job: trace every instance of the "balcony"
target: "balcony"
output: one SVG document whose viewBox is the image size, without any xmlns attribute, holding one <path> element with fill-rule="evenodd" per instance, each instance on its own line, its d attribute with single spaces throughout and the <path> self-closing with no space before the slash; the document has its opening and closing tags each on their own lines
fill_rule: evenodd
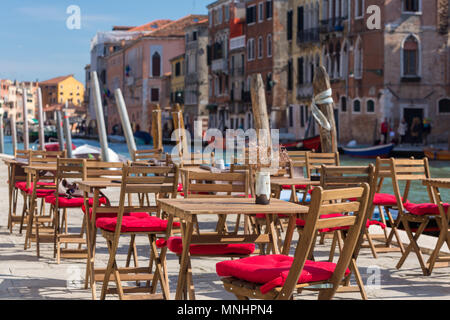
<svg viewBox="0 0 450 320">
<path fill-rule="evenodd" d="M 345 17 L 334 17 L 330 19 L 321 20 L 321 22 L 320 33 L 324 33 L 341 32 L 344 30 L 344 23 Z"/>
<path fill-rule="evenodd" d="M 320 41 L 319 32 L 319 28 L 313 28 L 309 29 L 303 30 L 297 32 L 297 43 L 298 45 L 310 43 L 318 42 Z"/>
<path fill-rule="evenodd" d="M 228 73 L 228 67 L 227 60 L 223 58 L 221 59 L 217 59 L 212 61 L 211 68 L 212 72 L 217 73 Z"/>
<path fill-rule="evenodd" d="M 243 36 L 235 37 L 230 39 L 230 51 L 233 50 L 244 48 L 246 47 L 246 37 L 244 34 Z"/>
<path fill-rule="evenodd" d="M 297 99 L 311 99 L 313 95 L 313 88 L 312 84 L 308 83 L 310 84 L 302 84 L 297 86 Z"/>
</svg>

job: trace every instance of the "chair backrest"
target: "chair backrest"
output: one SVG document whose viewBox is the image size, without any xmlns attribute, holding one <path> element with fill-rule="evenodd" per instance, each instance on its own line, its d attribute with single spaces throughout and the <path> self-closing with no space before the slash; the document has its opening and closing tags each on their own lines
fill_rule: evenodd
<svg viewBox="0 0 450 320">
<path fill-rule="evenodd" d="M 199 172 L 187 171 L 185 175 L 185 180 L 183 186 L 184 198 L 203 197 L 216 197 L 221 196 L 215 193 L 224 193 L 228 194 L 223 196 L 232 196 L 232 193 L 239 193 L 248 196 L 249 186 L 249 175 L 248 171 L 240 172 L 213 173 L 209 172 Z"/>
<path fill-rule="evenodd" d="M 307 154 L 311 152 L 312 151 L 288 151 L 289 161 L 289 174 L 291 178 L 295 177 L 295 168 L 299 168 L 302 173 L 303 177 L 304 175 L 304 169 L 307 167 L 306 162 Z"/>
<path fill-rule="evenodd" d="M 48 151 L 36 150 L 32 150 L 29 154 L 29 164 L 32 165 L 47 165 L 45 164 L 53 165 L 57 164 L 57 158 L 66 158 L 67 156 L 67 152 L 66 150 L 62 151 Z"/>
<path fill-rule="evenodd" d="M 86 167 L 86 173 L 84 180 L 110 180 L 113 178 L 120 180 L 122 176 L 124 163 L 120 162 L 114 162 L 92 161 L 86 161 L 85 165 Z"/>
<path fill-rule="evenodd" d="M 312 199 L 309 211 L 306 217 L 305 226 L 300 239 L 297 244 L 293 263 L 284 285 L 279 293 L 278 298 L 283 299 L 287 299 L 291 296 L 308 257 L 310 253 L 317 230 L 329 228 L 348 227 L 348 232 L 335 269 L 328 283 L 332 284 L 331 288 L 319 293 L 326 298 L 332 298 L 343 279 L 346 271 L 349 266 L 361 234 L 365 225 L 365 216 L 367 207 L 369 192 L 369 185 L 366 183 L 359 187 L 342 189 L 325 190 L 321 187 L 314 188 L 312 192 Z M 321 215 L 331 214 L 332 213 L 353 213 L 350 215 L 345 215 L 341 217 L 320 219 Z"/>
<path fill-rule="evenodd" d="M 354 187 L 358 186 L 366 182 L 372 189 L 375 181 L 375 169 L 373 164 L 371 164 L 367 166 L 330 166 L 322 165 L 320 171 L 321 185 L 325 190 L 330 189 L 334 189 Z"/>
<path fill-rule="evenodd" d="M 376 191 L 377 193 L 381 192 L 381 191 L 384 181 L 386 178 L 391 179 L 392 177 L 391 163 L 390 159 L 383 159 L 379 157 L 376 158 L 375 171 Z"/>
<path fill-rule="evenodd" d="M 316 153 L 310 152 L 306 154 L 307 177 L 310 178 L 312 173 L 317 172 L 319 171 L 322 165 L 339 166 L 340 164 L 339 158 L 339 154 L 338 152 L 334 153 Z"/>
<path fill-rule="evenodd" d="M 155 185 L 164 185 L 162 184 L 170 185 L 170 189 L 172 197 L 175 197 L 177 193 L 178 179 L 178 168 L 175 166 L 152 166 L 130 165 L 124 165 L 122 172 L 122 189 L 128 194 L 133 194 L 154 193 Z"/>
<path fill-rule="evenodd" d="M 31 150 L 23 150 L 15 149 L 14 152 L 14 158 L 17 160 L 23 160 L 21 161 L 29 160 L 29 155 Z"/>
<path fill-rule="evenodd" d="M 392 181 L 395 197 L 396 195 L 398 209 L 404 211 L 403 203 L 405 203 L 408 199 L 409 192 L 411 187 L 411 183 L 415 181 L 421 184 L 422 180 L 425 179 L 431 178 L 428 160 L 426 157 L 422 159 L 399 159 L 391 158 L 390 160 L 392 176 Z M 429 197 L 430 201 L 434 203 L 434 198 L 430 188 L 426 187 Z M 399 182 L 406 182 L 403 194 L 401 194 Z"/>
<path fill-rule="evenodd" d="M 155 159 L 157 160 L 161 160 L 165 152 L 161 149 L 149 149 L 147 150 L 136 150 L 134 153 L 133 157 L 133 161 L 146 161 Z"/>
<path fill-rule="evenodd" d="M 139 205 L 126 205 L 127 196 L 132 194 L 155 193 L 155 187 L 166 187 L 163 191 L 170 191 L 172 198 L 175 198 L 177 193 L 177 186 L 178 168 L 175 166 L 146 166 L 130 164 L 123 165 L 121 181 L 121 187 L 118 206 L 102 206 L 97 208 L 97 213 L 117 213 L 117 224 L 115 232 L 116 235 L 120 234 L 122 223 L 122 218 L 125 213 L 136 212 L 142 212 L 153 213 L 158 211 L 158 206 L 145 205 L 141 201 Z M 95 215 L 91 218 L 95 220 Z"/>
<path fill-rule="evenodd" d="M 57 158 L 57 169 L 56 178 L 58 183 L 64 179 L 79 180 L 84 180 L 86 177 L 86 159 L 81 159 L 61 158 Z"/>
</svg>

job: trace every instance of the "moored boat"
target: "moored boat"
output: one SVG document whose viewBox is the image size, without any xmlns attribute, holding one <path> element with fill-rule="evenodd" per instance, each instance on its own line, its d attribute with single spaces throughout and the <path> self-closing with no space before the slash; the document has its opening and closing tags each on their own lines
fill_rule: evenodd
<svg viewBox="0 0 450 320">
<path fill-rule="evenodd" d="M 446 150 L 431 148 L 427 148 L 423 150 L 425 155 L 429 160 L 431 160 L 450 161 L 450 151 Z"/>
<path fill-rule="evenodd" d="M 284 147 L 288 150 L 315 150 L 316 152 L 320 150 L 321 143 L 320 136 L 315 136 L 309 138 L 289 143 L 283 144 L 281 145 Z"/>
<path fill-rule="evenodd" d="M 393 149 L 395 145 L 391 143 L 392 144 L 379 145 L 367 147 L 342 147 L 344 153 L 350 156 L 357 157 L 369 158 L 384 157 L 388 156 L 389 154 Z"/>
</svg>

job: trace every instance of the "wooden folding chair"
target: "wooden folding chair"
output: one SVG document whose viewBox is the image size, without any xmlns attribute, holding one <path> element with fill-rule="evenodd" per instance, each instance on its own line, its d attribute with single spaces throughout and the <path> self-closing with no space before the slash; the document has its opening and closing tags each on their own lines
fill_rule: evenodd
<svg viewBox="0 0 450 320">
<path fill-rule="evenodd" d="M 428 272 L 431 276 L 434 267 L 448 267 L 450 264 L 450 258 L 448 255 L 444 257 L 440 257 L 440 251 L 445 242 L 447 245 L 447 247 L 450 251 L 450 206 L 444 206 L 439 189 L 436 185 L 431 186 L 432 194 L 436 204 L 439 209 L 439 216 L 436 216 L 436 220 L 440 229 L 439 237 L 435 247 L 427 263 L 428 267 Z"/>
<path fill-rule="evenodd" d="M 53 195 L 57 189 L 56 177 L 52 170 L 43 170 L 42 172 L 38 172 L 33 176 L 31 173 L 27 175 L 27 183 L 25 192 L 23 192 L 24 198 L 24 207 L 22 213 L 20 231 L 25 223 L 27 226 L 27 231 L 24 248 L 25 250 L 30 246 L 32 241 L 36 241 L 37 256 L 40 257 L 40 243 L 45 242 L 50 243 L 54 243 L 54 235 L 53 231 L 55 220 L 51 209 L 47 216 L 45 213 L 45 199 L 49 196 Z M 56 166 L 58 158 L 66 155 L 66 151 L 32 151 L 29 152 L 28 165 L 52 169 Z M 40 213 L 38 216 L 38 199 L 41 199 Z M 33 226 L 36 231 L 33 235 Z"/>
<path fill-rule="evenodd" d="M 429 269 L 423 258 L 421 250 L 418 244 L 418 239 L 426 229 L 430 221 L 436 219 L 440 215 L 439 210 L 430 187 L 426 187 L 427 192 L 431 203 L 429 207 L 424 210 L 421 209 L 419 205 L 414 204 L 407 201 L 412 182 L 421 183 L 423 179 L 427 179 L 431 177 L 427 158 L 418 160 L 414 159 L 397 159 L 391 158 L 391 169 L 393 173 L 392 177 L 395 196 L 397 200 L 398 216 L 395 222 L 396 229 L 401 222 L 408 236 L 410 243 L 404 252 L 396 267 L 399 270 L 412 250 L 416 253 L 418 259 L 423 273 L 426 276 L 431 274 Z M 405 188 L 403 194 L 401 194 L 399 182 L 405 182 Z M 418 223 L 419 227 L 414 232 L 411 223 Z"/>
<path fill-rule="evenodd" d="M 16 165 L 8 165 L 8 176 L 10 177 L 8 182 L 9 186 L 9 199 L 8 222 L 8 228 L 11 234 L 15 224 L 20 224 L 22 217 L 19 215 L 17 215 L 17 211 L 18 195 L 22 194 L 24 201 L 24 207 L 26 204 L 26 197 L 22 192 L 26 191 L 27 180 L 27 176 L 22 166 Z M 15 160 L 23 162 L 28 161 L 29 157 L 30 150 L 14 150 L 14 156 Z M 22 233 L 22 230 L 19 232 Z"/>
<path fill-rule="evenodd" d="M 320 170 L 322 165 L 333 166 L 340 166 L 340 160 L 338 152 L 334 153 L 322 153 L 308 152 L 306 155 L 306 174 L 307 178 L 311 178 L 312 176 L 320 174 Z M 307 193 L 312 191 L 309 189 L 305 189 L 303 196 L 302 203 L 306 204 Z"/>
<path fill-rule="evenodd" d="M 360 248 L 363 247 L 364 235 L 369 243 L 369 247 L 373 250 L 374 245 L 369 236 L 369 226 L 373 224 L 378 224 L 377 221 L 370 220 L 371 216 L 370 205 L 373 201 L 375 180 L 374 177 L 374 167 L 371 163 L 369 166 L 326 166 L 322 165 L 320 172 L 321 180 L 321 186 L 325 189 L 337 189 L 361 186 L 364 182 L 368 184 L 370 188 L 366 216 L 366 226 L 360 236 L 350 268 L 352 274 L 354 274 L 357 285 L 356 287 L 350 286 L 350 281 L 351 273 L 346 277 L 345 284 L 339 291 L 352 292 L 360 292 L 362 298 L 367 301 L 367 295 L 365 291 L 363 282 L 356 263 Z M 341 251 L 343 246 L 343 239 L 345 238 L 346 230 L 330 230 L 333 234 L 333 239 L 330 252 L 329 261 L 333 261 L 336 245 Z M 379 224 L 383 229 L 386 225 Z"/>
<path fill-rule="evenodd" d="M 57 157 L 61 157 L 65 155 L 65 151 L 60 152 L 56 151 L 40 151 L 30 150 L 26 152 L 28 156 L 27 161 L 29 166 L 32 165 L 41 165 L 45 166 L 55 164 Z M 20 218 L 20 233 L 22 233 L 23 227 L 26 223 L 26 216 L 30 213 L 28 212 L 31 207 L 30 203 L 32 191 L 34 187 L 31 175 L 27 175 L 26 181 L 19 182 L 17 185 L 20 190 L 23 197 L 23 204 L 22 214 Z M 40 215 L 42 219 L 44 219 L 45 211 L 44 200 L 45 196 L 51 194 L 47 187 L 47 191 L 41 186 L 46 185 L 55 186 L 55 176 L 47 173 L 47 176 L 40 177 L 37 183 L 40 192 L 37 192 L 37 198 L 41 198 L 40 211 Z M 25 153 L 21 154 L 18 150 L 17 153 L 18 159 L 24 159 Z"/>
<path fill-rule="evenodd" d="M 373 202 L 369 206 L 373 216 L 376 207 L 378 207 L 381 221 L 384 225 L 387 225 L 385 214 L 388 218 L 389 223 L 391 227 L 391 231 L 388 236 L 386 228 L 383 230 L 383 234 L 377 235 L 369 234 L 371 241 L 374 242 L 374 240 L 383 242 L 381 245 L 377 244 L 370 248 L 375 259 L 378 257 L 378 253 L 389 252 L 400 252 L 404 253 L 404 247 L 400 239 L 397 227 L 395 227 L 395 222 L 392 215 L 391 210 L 397 210 L 397 198 L 392 194 L 381 193 L 383 185 L 386 179 L 392 179 L 391 160 L 389 159 L 383 159 L 377 156 L 375 168 L 375 192 Z M 392 246 L 392 241 L 395 236 L 397 246 Z"/>
<path fill-rule="evenodd" d="M 73 208 L 81 208 L 83 204 L 83 198 L 79 197 L 72 197 L 68 195 L 60 194 L 58 189 L 52 197 L 46 198 L 46 201 L 52 205 L 52 209 L 54 213 L 55 220 L 54 227 L 55 240 L 54 245 L 54 255 L 59 265 L 61 258 L 76 259 L 80 259 L 87 258 L 87 253 L 86 249 L 81 249 L 81 245 L 85 245 L 86 241 L 83 237 L 86 224 L 86 217 L 84 217 L 80 233 L 76 234 L 68 234 L 68 209 Z M 57 164 L 56 183 L 59 188 L 63 180 L 71 183 L 75 183 L 86 179 L 86 159 L 58 159 Z M 74 244 L 78 245 L 78 249 L 69 249 L 68 244 Z M 65 249 L 60 248 L 62 244 L 66 245 Z"/>
<path fill-rule="evenodd" d="M 367 202 L 369 194 L 369 186 L 365 183 L 362 187 L 334 190 L 324 190 L 319 186 L 312 191 L 312 200 L 306 219 L 304 231 L 298 243 L 293 257 L 282 255 L 271 255 L 250 257 L 239 260 L 221 262 L 216 265 L 216 269 L 224 284 L 224 288 L 241 300 L 256 299 L 279 299 L 287 300 L 293 298 L 294 290 L 300 291 L 304 289 L 319 291 L 318 299 L 332 299 L 340 286 L 345 283 L 345 278 L 350 273 L 349 267 L 353 264 L 352 260 L 365 223 L 367 211 Z M 327 262 L 320 262 L 307 260 L 310 255 L 317 231 L 326 228 L 349 228 L 337 263 Z M 334 218 L 323 219 L 319 217 L 336 212 L 347 213 L 354 213 Z"/>
<path fill-rule="evenodd" d="M 100 229 L 107 242 L 110 256 L 104 277 L 101 296 L 102 301 L 109 294 L 118 294 L 121 300 L 146 299 L 169 299 L 169 285 L 165 258 L 166 248 L 162 249 L 159 255 L 156 244 L 156 236 L 166 236 L 167 221 L 148 215 L 158 210 L 158 206 L 125 206 L 126 195 L 140 193 L 170 193 L 174 199 L 176 195 L 176 167 L 159 167 L 125 166 L 123 172 L 119 203 L 119 207 L 97 207 L 97 213 L 116 213 L 114 217 L 104 217 L 96 219 L 96 226 Z M 116 257 L 120 238 L 125 235 L 136 236 L 148 236 L 150 247 L 150 260 L 149 267 L 119 268 L 116 261 Z M 123 287 L 122 281 L 147 281 L 147 285 L 143 287 Z M 116 282 L 116 288 L 108 288 L 111 277 Z M 161 284 L 162 294 L 155 294 L 158 282 Z M 153 264 L 155 265 L 155 272 L 152 274 Z"/>
<path fill-rule="evenodd" d="M 184 176 L 183 182 L 185 199 L 186 198 L 248 197 L 249 183 L 248 171 L 225 173 L 195 172 L 187 171 Z M 243 247 L 247 248 L 250 245 L 244 244 L 239 244 L 223 245 L 228 247 L 228 254 L 210 252 L 211 250 L 206 243 L 205 245 L 195 245 L 198 252 L 190 253 L 189 257 L 217 257 L 238 258 L 247 257 L 252 253 L 246 254 L 240 253 Z M 237 219 L 235 224 L 234 231 L 229 231 L 226 222 L 226 215 L 220 215 L 215 230 L 216 233 L 223 234 L 237 234 L 240 226 L 240 215 L 237 211 Z M 195 293 L 192 275 L 191 265 L 189 259 L 188 266 L 188 284 L 185 288 L 184 298 L 195 299 Z M 181 239 L 180 237 L 172 237 L 167 242 L 167 247 L 180 257 L 181 253 L 179 246 Z M 194 232 L 200 235 L 199 223 L 195 215 L 193 221 L 196 227 Z M 249 223 L 244 220 L 244 225 Z M 249 229 L 245 225 L 244 230 Z M 206 250 L 208 253 L 201 253 Z M 233 250 L 239 250 L 234 253 Z"/>
<path fill-rule="evenodd" d="M 95 274 L 91 280 L 90 275 L 90 265 L 95 259 L 95 252 L 97 236 L 96 218 L 98 218 L 94 212 L 101 211 L 105 207 L 112 206 L 109 200 L 104 194 L 100 193 L 98 196 L 100 200 L 103 196 L 106 200 L 103 207 L 99 208 L 100 204 L 97 204 L 93 201 L 92 205 L 86 202 L 86 198 L 82 209 L 85 215 L 86 227 L 86 239 L 89 239 L 91 248 L 91 261 L 88 261 L 86 267 L 85 288 L 87 289 L 90 283 L 93 297 L 95 297 L 96 288 L 95 283 L 97 281 L 103 281 L 102 270 Z M 85 181 L 121 181 L 123 172 L 124 163 L 120 162 L 87 161 L 85 164 L 86 172 Z M 138 268 L 137 251 L 134 234 L 131 237 L 126 263 L 126 267 L 130 267 L 131 257 L 133 257 L 134 266 Z M 134 166 L 147 167 L 152 166 L 147 162 L 132 162 L 128 161 L 128 166 Z M 127 194 L 128 198 L 128 206 L 132 206 L 133 201 L 132 198 L 133 194 Z M 137 194 L 140 206 L 144 206 L 142 194 Z M 109 212 L 106 216 L 110 217 L 114 216 L 114 213 Z M 87 217 L 87 212 L 89 212 L 89 220 Z M 148 206 L 150 206 L 150 202 L 148 201 Z M 101 212 L 100 217 L 104 215 Z"/>
</svg>

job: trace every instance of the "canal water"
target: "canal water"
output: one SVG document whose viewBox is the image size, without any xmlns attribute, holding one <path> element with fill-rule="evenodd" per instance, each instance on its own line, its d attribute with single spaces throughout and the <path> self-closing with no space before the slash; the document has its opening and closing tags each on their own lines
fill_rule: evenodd
<svg viewBox="0 0 450 320">
<path fill-rule="evenodd" d="M 417 182 L 412 184 L 408 198 L 411 202 L 420 203 L 430 202 L 428 195 L 424 186 Z M 438 161 L 430 161 L 430 168 L 432 177 L 450 178 L 450 162 Z M 362 159 L 349 157 L 345 155 L 341 155 L 341 165 L 349 165 L 360 166 L 372 163 L 375 165 L 375 159 Z M 128 149 L 126 143 L 113 143 L 109 142 L 109 148 L 119 154 L 129 159 Z M 73 139 L 73 144 L 78 147 L 87 144 L 98 147 L 100 147 L 99 142 L 94 140 L 80 139 Z M 10 136 L 5 136 L 5 153 L 9 154 L 13 154 L 12 145 Z M 389 193 L 393 194 L 393 188 L 390 180 L 386 180 L 382 190 L 383 193 Z M 441 191 L 444 201 L 449 202 L 450 200 L 450 193 L 449 189 L 439 191 Z M 164 148 L 166 152 L 170 152 L 174 146 L 165 144 Z M 141 150 L 151 148 L 151 146 L 145 145 L 141 145 L 136 147 Z M 23 144 L 19 144 L 19 149 L 23 148 Z M 401 190 L 403 190 L 403 185 L 400 185 Z M 288 198 L 290 196 L 284 195 Z"/>
</svg>

